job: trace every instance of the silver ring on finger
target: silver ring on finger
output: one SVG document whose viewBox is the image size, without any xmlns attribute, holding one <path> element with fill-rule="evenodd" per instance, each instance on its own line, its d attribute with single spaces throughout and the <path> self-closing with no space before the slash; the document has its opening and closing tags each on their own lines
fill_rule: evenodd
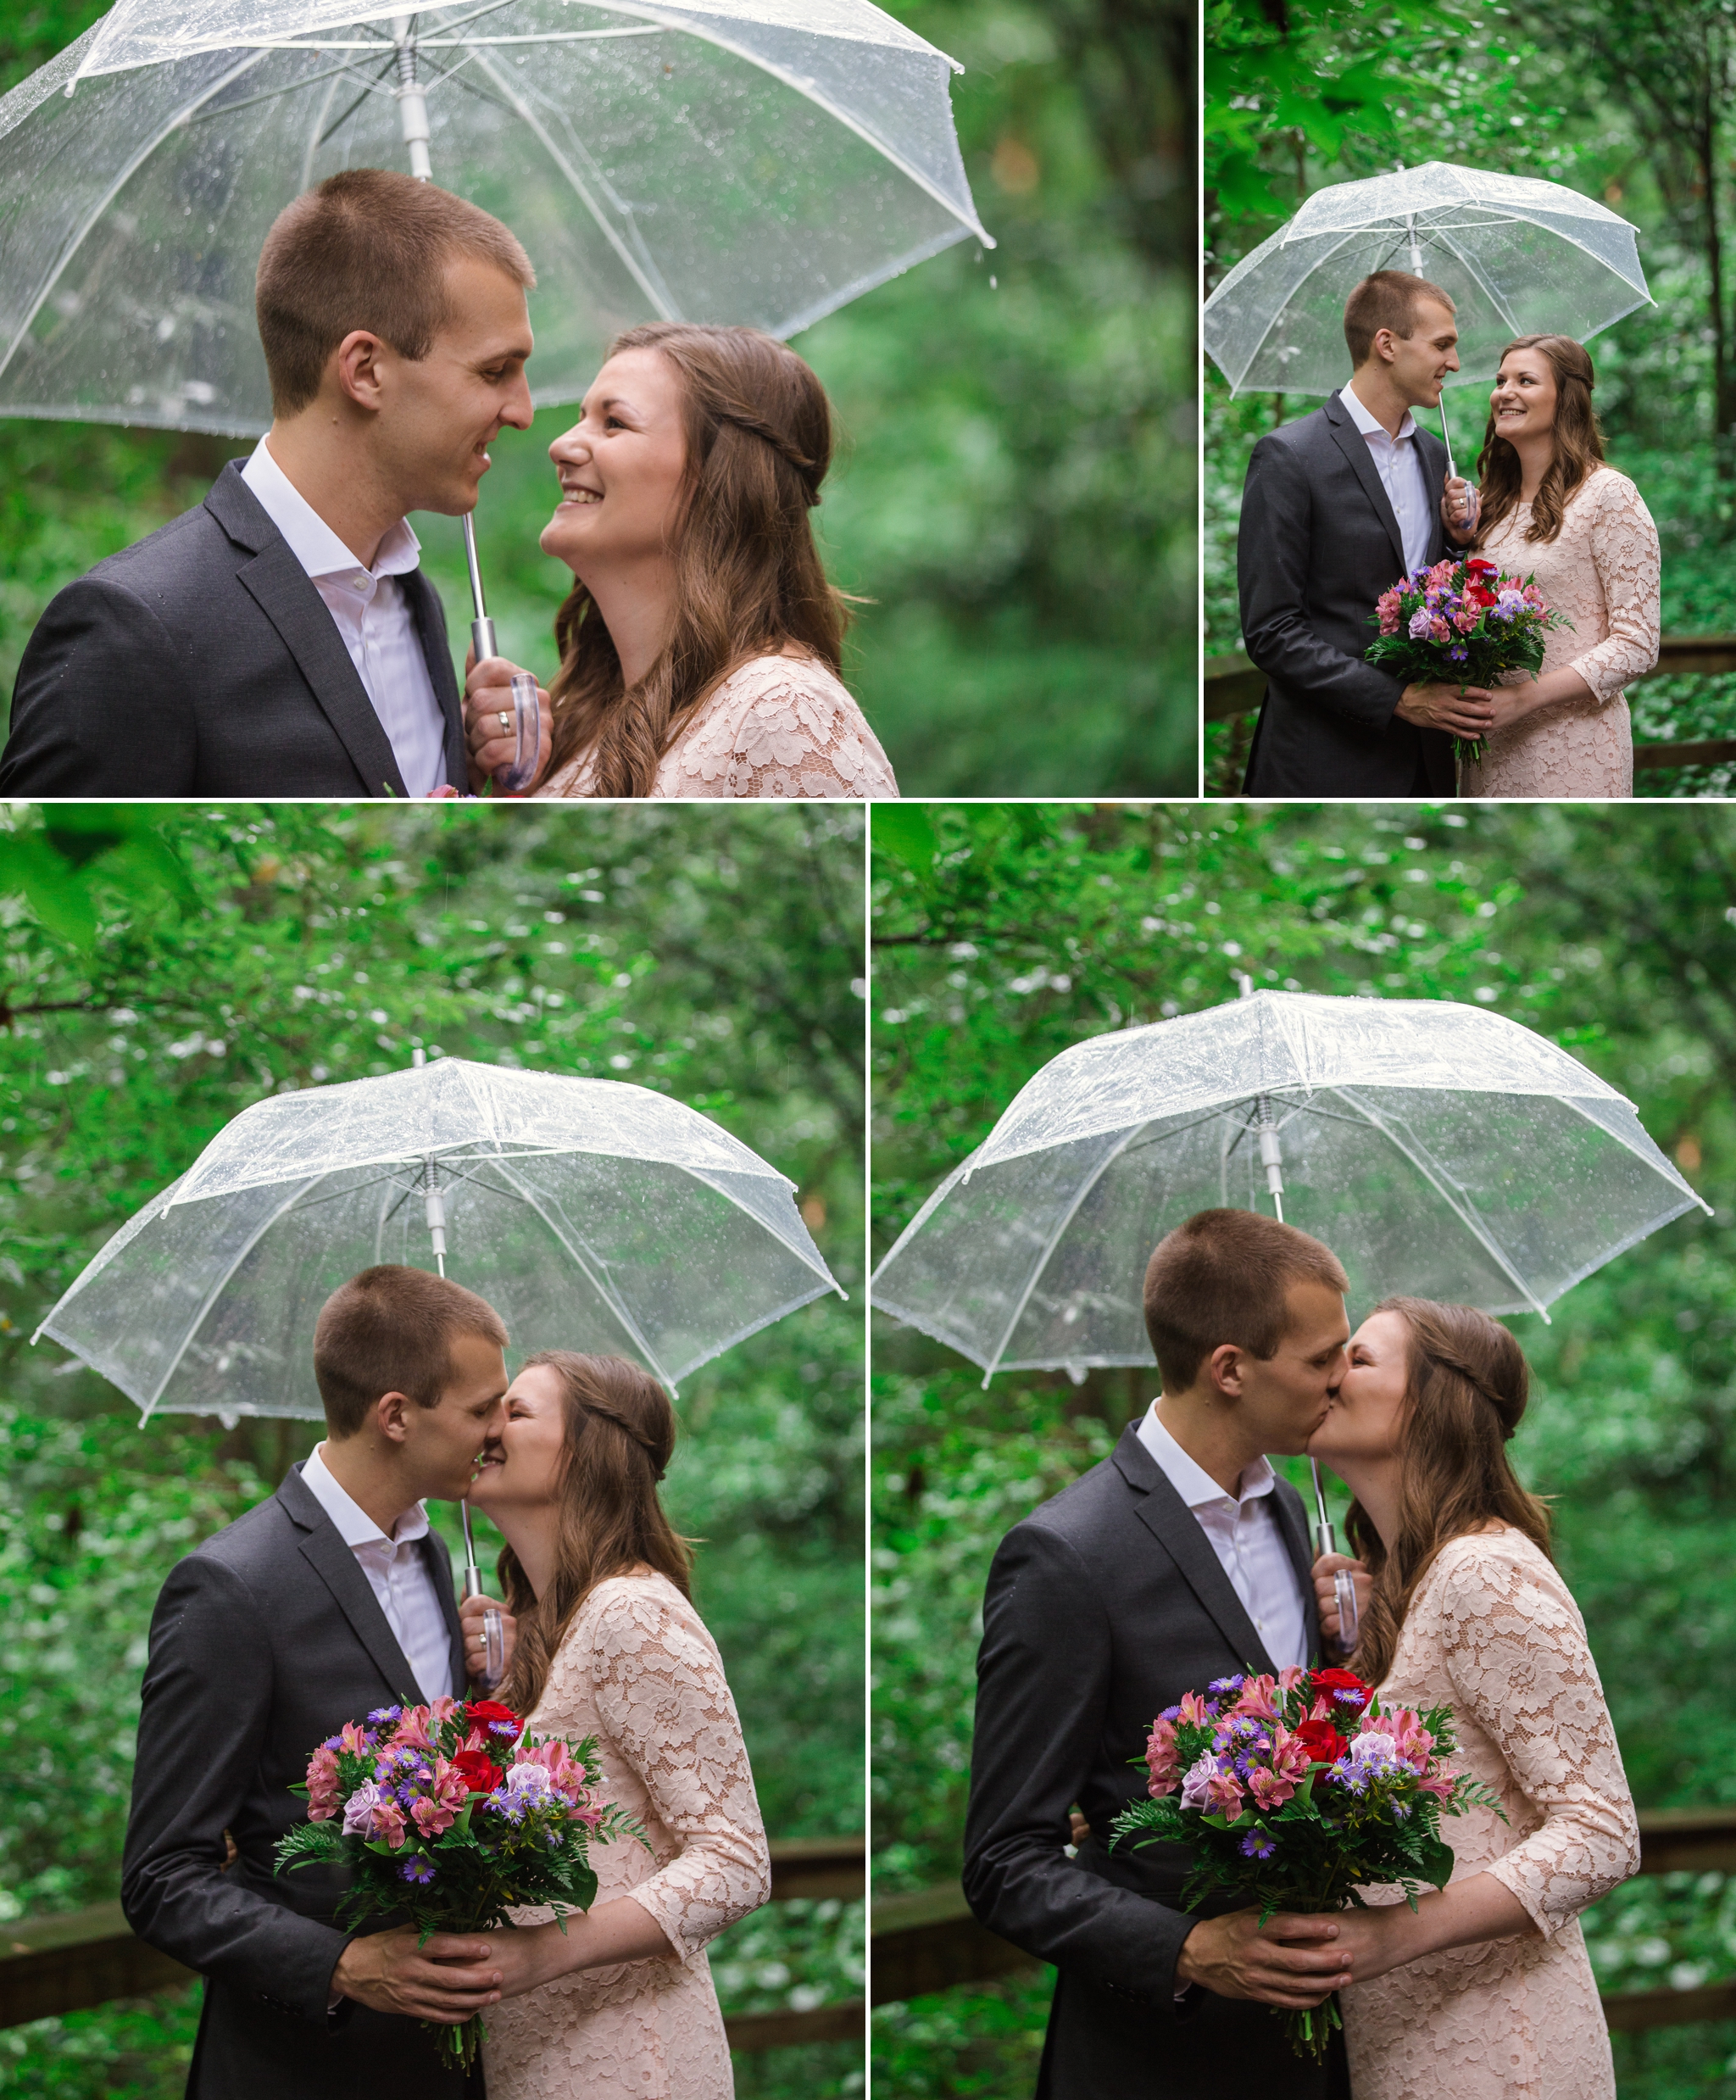
<svg viewBox="0 0 1736 2100">
<path fill-rule="evenodd" d="M 498 720 L 503 731 L 509 729 L 511 725 L 511 718 L 506 711 L 503 710 L 498 714 Z"/>
</svg>

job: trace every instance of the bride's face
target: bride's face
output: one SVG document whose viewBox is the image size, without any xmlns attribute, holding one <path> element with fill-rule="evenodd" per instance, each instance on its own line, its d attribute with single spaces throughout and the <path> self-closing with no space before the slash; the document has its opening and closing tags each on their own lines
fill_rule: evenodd
<svg viewBox="0 0 1736 2100">
<path fill-rule="evenodd" d="M 506 1392 L 504 1423 L 486 1450 L 470 1498 L 474 1506 L 498 1518 L 502 1512 L 545 1507 L 557 1499 L 565 1427 L 561 1380 L 553 1368 L 543 1364 L 522 1371 Z"/>
<path fill-rule="evenodd" d="M 621 352 L 605 363 L 584 399 L 581 420 L 549 446 L 561 487 L 561 499 L 539 539 L 544 552 L 564 561 L 582 579 L 589 570 L 629 565 L 664 556 L 669 546 L 686 463 L 686 440 L 676 369 L 659 350 L 641 348 Z"/>
<path fill-rule="evenodd" d="M 1510 440 L 1551 432 L 1555 422 L 1558 390 L 1552 365 L 1539 351 L 1511 352 L 1501 365 L 1490 398 L 1496 433 Z"/>
<path fill-rule="evenodd" d="M 1306 1446 L 1310 1456 L 1330 1465 L 1342 1460 L 1377 1461 L 1395 1456 L 1400 1446 L 1405 1401 L 1408 1384 L 1410 1329 L 1402 1314 L 1389 1311 L 1372 1315 L 1350 1338 L 1346 1367 L 1324 1422 Z"/>
</svg>

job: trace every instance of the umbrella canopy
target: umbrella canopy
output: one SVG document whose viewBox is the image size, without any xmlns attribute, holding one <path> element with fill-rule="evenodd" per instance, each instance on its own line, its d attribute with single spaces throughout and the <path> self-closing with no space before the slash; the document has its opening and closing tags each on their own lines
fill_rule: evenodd
<svg viewBox="0 0 1736 2100">
<path fill-rule="evenodd" d="M 1233 1004 L 1086 1042 L 1062 1053 L 1026 1084 L 982 1145 L 932 1195 L 874 1274 L 873 1303 L 993 1370 L 1151 1363 L 1140 1301 L 1143 1271 L 1157 1239 L 1194 1212 L 1213 1206 L 1260 1207 L 1269 1191 L 1260 1144 L 1262 1096 L 1276 1126 L 1287 1220 L 1329 1245 L 1347 1267 L 1355 1305 L 1399 1291 L 1496 1312 L 1539 1312 L 1582 1278 L 1700 1200 L 1644 1132 L 1631 1104 L 1566 1052 L 1519 1024 L 1481 1009 L 1446 1001 L 1372 1000 L 1261 991 Z"/>
<path fill-rule="evenodd" d="M 1650 300 L 1633 226 L 1605 206 L 1560 184 L 1435 163 L 1329 187 L 1312 194 L 1291 221 L 1236 265 L 1203 308 L 1203 342 L 1236 393 L 1266 389 L 1326 395 L 1349 377 L 1342 313 L 1349 292 L 1363 276 L 1388 268 L 1424 276 L 1444 288 L 1456 304 L 1461 367 L 1447 385 L 1487 384 L 1506 343 L 1521 335 L 1552 331 L 1583 342 Z"/>
<path fill-rule="evenodd" d="M 784 337 L 956 240 L 982 240 L 954 131 L 948 86 L 954 63 L 866 0 L 464 0 L 409 14 L 336 0 L 122 0 L 108 16 L 0 101 L 0 415 L 112 421 L 253 436 L 270 423 L 270 392 L 253 318 L 254 266 L 270 221 L 296 195 L 347 166 L 412 167 L 418 131 L 435 180 L 509 223 L 534 259 L 532 398 L 539 405 L 578 399 L 619 328 L 656 318 L 756 325 Z"/>
<path fill-rule="evenodd" d="M 787 1178 L 695 1110 L 632 1083 L 498 1068 L 453 1058 L 391 1075 L 276 1096 L 249 1106 L 216 1137 L 190 1168 L 116 1233 L 50 1312 L 41 1329 L 133 1398 L 142 1412 L 322 1417 L 310 1363 L 314 1324 L 323 1300 L 346 1278 L 378 1262 L 433 1267 L 432 1216 L 450 1250 L 450 1273 L 500 1312 L 517 1351 L 561 1347 L 629 1356 L 669 1384 L 736 1342 L 837 1286 L 801 1220 Z"/>
</svg>

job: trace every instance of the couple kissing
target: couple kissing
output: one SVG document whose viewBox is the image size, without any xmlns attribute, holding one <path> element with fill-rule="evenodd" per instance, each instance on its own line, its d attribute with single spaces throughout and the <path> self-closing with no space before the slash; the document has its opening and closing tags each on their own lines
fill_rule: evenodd
<svg viewBox="0 0 1736 2100">
<path fill-rule="evenodd" d="M 1547 1509 L 1515 1477 L 1506 1449 L 1526 1411 L 1527 1368 L 1509 1330 L 1476 1309 L 1394 1297 L 1351 1332 L 1344 1268 L 1323 1244 L 1259 1213 L 1214 1209 L 1192 1217 L 1158 1245 L 1144 1276 L 1143 1309 L 1162 1389 L 1105 1459 L 1013 1528 L 997 1550 L 985 1596 L 963 1883 L 979 1921 L 1059 1972 L 1037 2091 L 1043 2100 L 1494 2100 L 1519 2090 L 1546 2100 L 1615 2100 L 1610 2046 L 1577 1913 L 1638 1869 L 1636 1816 L 1580 1614 L 1550 1555 Z M 1145 1785 L 1136 1758 L 1155 1716 L 1212 1681 L 1344 1660 L 1390 1705 L 1456 1710 L 1459 1763 L 1501 1806 L 1472 1808 L 1452 1828 L 1453 1878 L 1410 1908 L 1396 1888 L 1363 1890 L 1367 1908 L 1268 1919 L 1222 1900 L 1179 1908 L 1191 1859 L 1182 1846 L 1111 1847 L 1112 1825 Z M 1337 1473 L 1355 1496 L 1345 1528 L 1355 1557 L 1311 1556 L 1304 1502 L 1266 1457 L 1307 1452 Z M 1270 2012 L 1317 2007 L 1339 1991 L 1344 2031 L 1319 2068 L 1299 2062 Z M 1333 1575 L 1348 1566 L 1358 1589 L 1360 1634 L 1349 1656 L 1338 1650 Z"/>
</svg>

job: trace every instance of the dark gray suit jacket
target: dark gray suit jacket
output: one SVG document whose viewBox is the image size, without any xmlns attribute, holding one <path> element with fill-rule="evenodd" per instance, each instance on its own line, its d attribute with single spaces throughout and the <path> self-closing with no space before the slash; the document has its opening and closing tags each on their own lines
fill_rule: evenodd
<svg viewBox="0 0 1736 2100">
<path fill-rule="evenodd" d="M 1244 780 L 1244 793 L 1267 797 L 1402 798 L 1457 794 L 1450 736 L 1396 719 L 1403 681 L 1362 660 L 1378 630 L 1370 622 L 1379 595 L 1405 575 L 1405 563 L 1398 523 L 1366 443 L 1335 393 L 1321 409 L 1266 435 L 1254 448 L 1245 483 L 1237 548 L 1244 647 L 1269 679 Z M 1437 505 L 1448 467 L 1445 446 L 1420 426 L 1416 437 L 1436 504 L 1427 560 L 1438 561 L 1449 546 Z"/>
<path fill-rule="evenodd" d="M 153 1618 L 122 1884 L 123 1908 L 136 1933 L 206 1978 L 203 2010 L 187 2092 L 195 2100 L 460 2100 L 465 2081 L 440 2068 L 431 2038 L 415 2022 L 348 2003 L 328 2017 L 331 1972 L 351 1933 L 331 1923 L 347 1879 L 335 1868 L 304 1867 L 273 1877 L 274 1846 L 306 1813 L 306 1802 L 287 1790 L 303 1780 L 309 1754 L 328 1736 L 384 1704 L 422 1702 L 413 1676 L 368 1579 L 296 1468 L 273 1495 L 179 1562 L 166 1579 Z M 420 1546 L 448 1621 L 454 1688 L 466 1685 L 461 1636 L 447 1549 L 432 1534 Z M 239 1857 L 225 1872 L 224 1830 L 232 1834 Z"/>
<path fill-rule="evenodd" d="M 407 792 L 388 738 L 328 610 L 298 561 L 244 480 L 240 460 L 229 462 L 203 504 L 97 565 L 54 598 L 31 637 L 14 687 L 9 738 L 0 761 L 0 794 L 29 798 L 96 797 L 128 799 L 403 797 Z M 419 569 L 400 577 L 446 723 L 446 780 L 464 793 L 468 780 L 461 709 L 439 597 Z"/>
<path fill-rule="evenodd" d="M 999 1547 L 986 1589 L 963 1883 L 973 1913 L 995 1933 L 1060 1969 L 1038 2090 L 1043 2100 L 1316 2100 L 1327 2081 L 1290 2053 L 1281 2021 L 1262 2006 L 1194 1990 L 1177 2005 L 1173 1974 L 1182 1944 L 1199 1919 L 1237 1907 L 1221 1901 L 1185 1913 L 1177 1906 L 1190 1861 L 1185 1847 L 1108 1848 L 1113 1819 L 1145 1789 L 1142 1756 L 1152 1720 L 1188 1692 L 1231 1674 L 1276 1670 L 1204 1530 L 1129 1425 L 1110 1457 L 1011 1529 Z M 1305 1596 L 1310 1655 L 1319 1642 L 1302 1499 L 1280 1479 L 1276 1511 Z M 1069 1808 L 1077 1802 L 1091 1824 L 1091 1836 L 1069 1860 Z"/>
</svg>

